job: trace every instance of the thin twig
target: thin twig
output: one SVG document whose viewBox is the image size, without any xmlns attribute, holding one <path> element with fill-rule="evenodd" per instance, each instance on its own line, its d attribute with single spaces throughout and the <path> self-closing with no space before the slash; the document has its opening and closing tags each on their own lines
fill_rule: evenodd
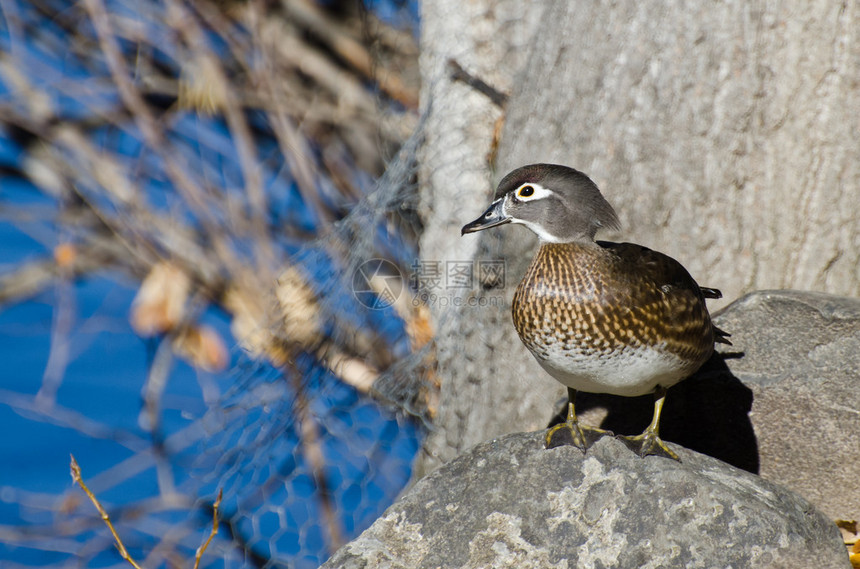
<svg viewBox="0 0 860 569">
<path fill-rule="evenodd" d="M 97 499 L 84 482 L 81 475 L 81 470 L 74 456 L 70 454 L 71 458 L 70 470 L 72 478 L 74 483 L 78 484 L 87 495 L 98 511 L 102 519 L 110 531 L 115 540 L 116 546 L 122 558 L 130 564 L 136 569 L 142 569 L 134 559 L 129 554 L 114 527 L 108 514 Z"/>
<path fill-rule="evenodd" d="M 98 511 L 102 519 L 112 534 L 121 557 L 136 569 L 142 569 L 140 565 L 131 557 L 118 534 L 108 514 L 94 494 L 83 481 L 80 468 L 74 456 L 70 454 L 71 460 L 70 465 L 71 475 L 74 483 L 78 484 L 87 495 Z M 218 532 L 220 521 L 220 514 L 219 510 L 223 495 L 223 490 L 219 489 L 217 497 L 212 507 L 212 528 L 207 538 L 195 552 L 194 569 L 198 569 L 203 555 Z"/>
<path fill-rule="evenodd" d="M 218 532 L 220 519 L 219 509 L 222 498 L 223 490 L 219 489 L 218 495 L 212 507 L 212 519 L 213 517 L 212 529 L 207 539 L 197 550 L 195 557 L 194 569 L 198 569 L 202 556 L 210 544 L 212 540 Z"/>
</svg>

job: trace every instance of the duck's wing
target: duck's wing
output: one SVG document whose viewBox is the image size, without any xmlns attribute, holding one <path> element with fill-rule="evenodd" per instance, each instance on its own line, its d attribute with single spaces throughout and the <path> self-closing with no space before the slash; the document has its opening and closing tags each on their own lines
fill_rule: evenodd
<svg viewBox="0 0 860 569">
<path fill-rule="evenodd" d="M 722 297 L 722 293 L 718 289 L 709 287 L 700 287 L 686 269 L 676 260 L 669 256 L 641 245 L 629 243 L 614 243 L 601 241 L 597 244 L 613 255 L 618 261 L 618 266 L 630 271 L 630 279 L 640 286 L 646 286 L 661 294 L 672 298 L 672 302 L 681 305 L 699 305 L 706 314 L 705 299 L 717 299 Z M 731 335 L 713 325 L 714 342 L 732 344 L 727 338 Z"/>
</svg>

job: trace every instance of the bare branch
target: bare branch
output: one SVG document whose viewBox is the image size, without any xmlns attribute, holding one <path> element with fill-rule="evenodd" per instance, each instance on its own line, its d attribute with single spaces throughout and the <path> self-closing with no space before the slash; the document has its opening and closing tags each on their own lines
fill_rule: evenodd
<svg viewBox="0 0 860 569">
<path fill-rule="evenodd" d="M 218 532 L 220 520 L 220 513 L 219 509 L 223 494 L 223 490 L 219 489 L 217 498 L 216 499 L 212 506 L 212 517 L 213 521 L 212 525 L 212 529 L 207 539 L 198 549 L 195 555 L 194 569 L 199 569 L 199 566 L 202 556 L 215 536 Z"/>
<path fill-rule="evenodd" d="M 79 485 L 89 498 L 98 511 L 103 521 L 110 531 L 113 537 L 120 556 L 136 569 L 141 569 L 140 565 L 129 555 L 108 514 L 96 497 L 90 490 L 84 482 L 81 475 L 81 470 L 73 455 L 71 455 L 71 461 L 70 466 L 73 482 Z"/>
</svg>

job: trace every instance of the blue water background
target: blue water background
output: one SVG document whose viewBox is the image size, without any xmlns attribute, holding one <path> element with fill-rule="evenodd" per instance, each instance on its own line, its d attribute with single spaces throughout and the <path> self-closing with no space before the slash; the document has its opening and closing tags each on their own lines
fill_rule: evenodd
<svg viewBox="0 0 860 569">
<path fill-rule="evenodd" d="M 72 487 L 68 456 L 73 453 L 88 478 L 93 478 L 152 445 L 152 434 L 140 427 L 141 392 L 160 339 L 142 339 L 133 332 L 127 319 L 138 283 L 128 275 L 108 269 L 71 282 L 61 280 L 26 301 L 0 309 L 0 418 L 0 526 L 26 531 L 56 523 L 57 498 Z M 238 424 L 174 456 L 171 475 L 177 487 L 198 487 L 202 498 L 211 498 L 219 485 L 234 484 L 225 498 L 225 512 L 247 512 L 236 528 L 256 538 L 255 552 L 298 567 L 314 567 L 329 554 L 313 477 L 302 453 L 288 388 L 282 406 L 267 410 L 250 408 Z M 310 355 L 297 361 L 319 425 L 333 502 L 346 538 L 356 535 L 380 514 L 407 482 L 422 433 L 415 423 L 338 381 Z M 69 87 L 107 73 L 98 57 L 83 61 L 63 49 L 65 32 L 28 2 L 4 0 L 0 5 L 0 48 L 26 65 L 27 78 L 51 97 L 52 105 L 66 121 L 92 116 L 117 103 L 117 93 L 105 82 L 103 88 L 74 89 Z M 51 221 L 59 205 L 16 173 L 28 150 L 5 124 L 0 129 L 0 250 L 0 275 L 12 271 L 23 263 L 49 257 L 56 246 L 71 237 Z M 228 315 L 210 307 L 200 320 L 216 329 L 230 346 L 231 363 L 223 373 L 205 373 L 175 359 L 162 401 L 164 435 L 180 432 L 225 400 L 238 383 L 248 387 L 284 383 L 277 371 L 249 361 L 230 334 Z M 264 185 L 271 204 L 271 224 L 290 229 L 277 237 L 284 258 L 302 259 L 315 284 L 330 290 L 336 270 L 324 249 L 300 236 L 315 234 L 319 221 L 312 208 L 303 203 L 273 140 L 260 136 L 257 150 L 264 167 Z M 240 192 L 242 180 L 234 145 L 222 120 L 185 113 L 172 123 L 172 139 L 201 177 Z M 152 206 L 174 212 L 178 201 L 156 157 L 145 148 L 134 124 L 93 129 L 91 142 L 128 160 L 124 165 L 139 176 Z M 338 282 L 330 304 L 358 326 L 374 327 L 400 357 L 409 351 L 402 324 L 390 311 L 366 312 L 355 306 L 353 294 Z M 69 358 L 52 408 L 36 409 L 34 397 L 42 385 L 52 348 L 52 336 L 61 308 L 73 314 L 67 339 Z M 236 474 L 205 479 L 194 460 L 210 449 L 223 454 L 249 432 L 269 429 L 272 435 L 268 443 L 231 455 Z M 159 487 L 153 467 L 118 485 L 103 484 L 98 498 L 114 509 L 159 494 Z M 56 551 L 7 543 L 0 546 L 0 558 L 24 565 L 43 566 L 67 561 L 75 548 L 63 541 Z M 373 1 L 370 6 L 380 17 L 416 28 L 418 3 Z M 110 10 L 132 10 L 127 16 L 141 19 L 154 37 L 164 33 L 147 2 L 136 12 L 130 2 L 107 3 Z M 263 485 L 272 480 L 284 481 L 259 504 L 248 498 L 247 484 Z M 13 35 L 5 22 L 12 17 L 37 27 L 39 31 L 23 37 Z M 113 565 L 121 562 L 109 542 L 92 565 Z M 75 3 L 54 1 L 41 4 L 58 12 L 71 11 Z M 0 102 L 16 105 L 8 87 L 0 81 Z M 408 244 L 394 242 L 404 259 L 413 254 Z M 205 536 L 209 519 L 199 515 L 200 535 Z M 137 549 L 132 553 L 145 554 L 146 541 Z M 87 540 L 91 531 L 71 539 Z M 26 210 L 27 219 L 11 215 Z"/>
</svg>

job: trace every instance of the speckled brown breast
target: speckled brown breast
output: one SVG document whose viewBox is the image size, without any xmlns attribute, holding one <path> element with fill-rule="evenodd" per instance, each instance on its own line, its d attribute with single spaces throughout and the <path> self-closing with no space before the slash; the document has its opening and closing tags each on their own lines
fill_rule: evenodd
<svg viewBox="0 0 860 569">
<path fill-rule="evenodd" d="M 683 267 L 672 258 L 638 245 L 602 243 L 588 244 L 542 244 L 514 295 L 512 310 L 513 321 L 520 338 L 545 369 L 562 382 L 574 388 L 630 395 L 648 392 L 658 383 L 667 387 L 694 372 L 712 353 L 715 339 L 713 326 L 699 287 Z M 623 387 L 610 386 L 614 375 L 623 375 L 633 367 L 638 368 L 629 379 L 622 378 Z M 594 386 L 605 383 L 609 386 L 601 390 Z"/>
</svg>

